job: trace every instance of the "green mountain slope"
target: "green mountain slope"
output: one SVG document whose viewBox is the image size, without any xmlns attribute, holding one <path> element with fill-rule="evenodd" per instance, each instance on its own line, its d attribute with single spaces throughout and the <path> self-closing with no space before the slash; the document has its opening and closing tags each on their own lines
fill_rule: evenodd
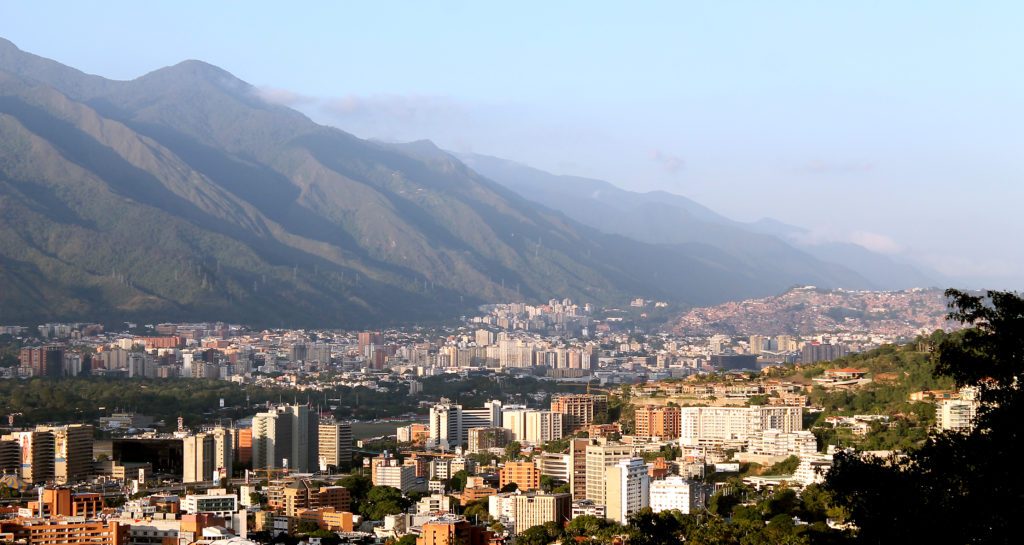
<svg viewBox="0 0 1024 545">
<path fill-rule="evenodd" d="M 365 326 L 451 317 L 481 302 L 569 297 L 598 302 L 619 302 L 634 296 L 667 299 L 683 304 L 705 304 L 775 292 L 806 279 L 770 271 L 704 244 L 653 245 L 601 233 L 524 199 L 446 155 L 418 155 L 318 125 L 293 110 L 264 102 L 253 87 L 212 65 L 190 60 L 126 82 L 102 79 L 18 50 L 12 43 L 0 42 L 0 322 L 62 319 L 224 319 L 263 325 Z"/>
</svg>

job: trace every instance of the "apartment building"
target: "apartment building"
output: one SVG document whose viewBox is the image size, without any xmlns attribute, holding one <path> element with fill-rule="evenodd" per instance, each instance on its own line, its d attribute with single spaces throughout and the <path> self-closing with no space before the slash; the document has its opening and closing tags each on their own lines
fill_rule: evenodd
<svg viewBox="0 0 1024 545">
<path fill-rule="evenodd" d="M 607 488 L 606 484 L 608 469 L 617 465 L 620 461 L 629 459 L 633 457 L 633 449 L 630 445 L 614 444 L 601 444 L 593 443 L 586 446 L 585 453 L 586 458 L 585 491 L 585 498 L 604 505 L 607 499 Z"/>
<path fill-rule="evenodd" d="M 642 405 L 635 408 L 635 430 L 634 435 L 638 438 L 659 440 L 670 439 L 676 439 L 680 436 L 681 422 L 681 413 L 679 407 L 669 406 Z"/>
<path fill-rule="evenodd" d="M 499 485 L 502 489 L 509 484 L 514 483 L 518 486 L 518 489 L 523 491 L 536 490 L 540 488 L 540 482 L 541 472 L 533 462 L 523 461 L 516 462 L 507 462 L 499 469 Z"/>
</svg>

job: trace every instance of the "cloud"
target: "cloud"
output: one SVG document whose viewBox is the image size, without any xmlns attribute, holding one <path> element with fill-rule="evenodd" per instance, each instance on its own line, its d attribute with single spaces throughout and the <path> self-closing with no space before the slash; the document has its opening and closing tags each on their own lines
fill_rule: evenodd
<svg viewBox="0 0 1024 545">
<path fill-rule="evenodd" d="M 438 96 L 404 95 L 381 94 L 368 96 L 349 95 L 341 97 L 325 99 L 320 106 L 325 113 L 341 118 L 364 117 L 380 118 L 392 121 L 423 123 L 448 120 L 454 117 L 464 117 L 468 111 L 464 105 L 450 98 Z"/>
<path fill-rule="evenodd" d="M 852 232 L 842 232 L 826 229 L 819 229 L 790 234 L 789 238 L 800 245 L 809 246 L 814 246 L 833 243 L 844 243 L 855 244 L 873 252 L 891 255 L 903 253 L 905 248 L 890 236 L 879 233 L 860 230 Z"/>
<path fill-rule="evenodd" d="M 849 237 L 849 242 L 859 245 L 867 249 L 878 253 L 887 254 L 896 254 L 902 252 L 904 248 L 888 235 L 864 231 L 858 231 L 853 233 Z"/>
<path fill-rule="evenodd" d="M 665 152 L 659 149 L 656 149 L 651 151 L 649 155 L 650 159 L 659 164 L 663 170 L 669 174 L 676 174 L 682 170 L 686 164 L 683 159 L 673 154 Z"/>
<path fill-rule="evenodd" d="M 875 169 L 875 165 L 871 162 L 859 161 L 830 161 L 814 160 L 801 165 L 797 170 L 804 173 L 819 175 L 832 174 L 853 174 L 870 172 Z"/>
<path fill-rule="evenodd" d="M 260 87 L 255 90 L 256 95 L 263 100 L 269 103 L 290 107 L 295 107 L 313 104 L 319 102 L 318 98 L 294 92 L 283 88 L 265 87 Z"/>
</svg>

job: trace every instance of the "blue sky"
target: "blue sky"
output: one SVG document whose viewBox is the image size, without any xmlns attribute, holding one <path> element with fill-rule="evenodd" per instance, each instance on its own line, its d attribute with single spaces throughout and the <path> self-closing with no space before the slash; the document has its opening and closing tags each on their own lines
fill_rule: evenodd
<svg viewBox="0 0 1024 545">
<path fill-rule="evenodd" d="M 362 136 L 399 140 L 429 138 L 449 149 L 498 155 L 555 172 L 602 178 L 632 190 L 664 189 L 686 195 L 740 221 L 771 217 L 811 229 L 819 240 L 850 240 L 933 267 L 972 286 L 1024 289 L 1024 247 L 1017 240 L 1024 227 L 1024 69 L 1024 4 L 1013 2 L 667 2 L 663 3 L 537 2 L 329 2 L 308 4 L 243 2 L 84 3 L 34 1 L 0 3 L 0 34 L 21 48 L 105 77 L 128 79 L 187 58 L 202 59 L 222 67 L 319 120 Z"/>
</svg>

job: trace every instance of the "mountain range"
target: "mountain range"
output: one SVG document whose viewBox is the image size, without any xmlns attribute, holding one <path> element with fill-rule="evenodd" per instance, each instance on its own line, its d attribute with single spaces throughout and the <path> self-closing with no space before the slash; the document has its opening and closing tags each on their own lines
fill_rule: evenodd
<svg viewBox="0 0 1024 545">
<path fill-rule="evenodd" d="M 606 181 L 573 176 L 556 175 L 512 161 L 478 154 L 456 153 L 460 159 L 475 170 L 525 197 L 564 213 L 572 219 L 605 232 L 621 234 L 641 241 L 658 244 L 702 243 L 711 245 L 770 270 L 786 271 L 789 275 L 806 268 L 820 269 L 837 265 L 861 276 L 870 288 L 892 290 L 934 286 L 941 276 L 852 243 L 812 241 L 807 230 L 768 218 L 749 223 L 732 220 L 686 197 L 662 191 L 641 193 L 622 189 Z"/>
<path fill-rule="evenodd" d="M 186 61 L 125 82 L 105 79 L 23 51 L 0 38 L 0 323 L 58 320 L 227 320 L 267 326 L 363 327 L 446 319 L 486 302 L 569 297 L 599 303 L 619 303 L 631 297 L 658 298 L 686 307 L 772 294 L 796 284 L 857 288 L 871 287 L 873 282 L 849 268 L 821 261 L 767 234 L 758 235 L 767 247 L 729 247 L 696 222 L 684 228 L 694 232 L 660 239 L 579 220 L 562 208 L 493 180 L 427 142 L 393 145 L 359 139 L 339 129 L 319 125 L 297 111 L 264 100 L 256 88 L 221 69 L 199 61 Z M 678 228 L 670 221 L 649 231 Z"/>
</svg>

